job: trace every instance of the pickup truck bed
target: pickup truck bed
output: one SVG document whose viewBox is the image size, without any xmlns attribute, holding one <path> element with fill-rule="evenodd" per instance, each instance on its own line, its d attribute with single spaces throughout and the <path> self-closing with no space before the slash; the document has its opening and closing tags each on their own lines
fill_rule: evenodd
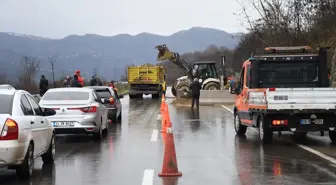
<svg viewBox="0 0 336 185">
<path fill-rule="evenodd" d="M 290 130 L 299 132 L 320 131 L 325 131 L 334 130 L 336 126 L 336 88 L 269 88 L 267 89 L 257 89 L 248 92 L 248 102 L 249 100 L 248 108 L 250 113 L 255 116 L 262 114 L 268 124 L 269 124 L 273 131 L 281 131 Z M 281 124 L 276 124 L 278 120 Z M 257 124 L 256 120 L 253 124 Z"/>
</svg>

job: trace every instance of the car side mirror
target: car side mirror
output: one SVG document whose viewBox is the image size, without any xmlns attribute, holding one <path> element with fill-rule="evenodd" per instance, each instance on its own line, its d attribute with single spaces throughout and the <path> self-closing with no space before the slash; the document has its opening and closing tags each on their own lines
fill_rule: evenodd
<svg viewBox="0 0 336 185">
<path fill-rule="evenodd" d="M 47 116 L 52 116 L 56 114 L 56 111 L 54 109 L 48 108 L 44 108 L 44 115 Z"/>
</svg>

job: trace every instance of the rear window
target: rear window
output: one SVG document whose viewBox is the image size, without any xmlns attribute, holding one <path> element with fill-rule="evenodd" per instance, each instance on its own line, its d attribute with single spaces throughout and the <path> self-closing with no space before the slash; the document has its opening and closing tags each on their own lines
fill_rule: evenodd
<svg viewBox="0 0 336 185">
<path fill-rule="evenodd" d="M 105 90 L 95 90 L 100 97 L 103 98 L 111 98 L 113 96 L 114 98 L 113 93 L 112 95 L 108 89 Z"/>
<path fill-rule="evenodd" d="M 42 100 L 89 100 L 90 94 L 89 96 L 89 92 L 71 91 L 63 91 L 61 92 L 48 92 L 43 96 Z"/>
<path fill-rule="evenodd" d="M 11 109 L 12 105 L 13 95 L 8 95 L 0 94 L 0 100 L 1 104 L 0 109 L 0 114 L 11 114 Z"/>
<path fill-rule="evenodd" d="M 287 62 L 261 62 L 260 69 L 260 84 L 262 88 L 271 87 L 313 87 L 317 86 L 319 81 L 318 76 L 318 72 L 319 70 L 317 61 L 306 62 L 302 61 L 289 61 Z"/>
</svg>

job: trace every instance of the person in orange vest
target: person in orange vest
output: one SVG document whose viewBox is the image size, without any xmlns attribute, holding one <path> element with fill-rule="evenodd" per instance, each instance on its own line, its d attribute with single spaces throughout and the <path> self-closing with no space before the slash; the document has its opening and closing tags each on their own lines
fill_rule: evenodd
<svg viewBox="0 0 336 185">
<path fill-rule="evenodd" d="M 84 87 L 84 78 L 82 78 L 80 72 L 81 74 L 80 70 L 76 70 L 75 74 L 78 75 L 78 80 L 80 84 Z"/>
</svg>

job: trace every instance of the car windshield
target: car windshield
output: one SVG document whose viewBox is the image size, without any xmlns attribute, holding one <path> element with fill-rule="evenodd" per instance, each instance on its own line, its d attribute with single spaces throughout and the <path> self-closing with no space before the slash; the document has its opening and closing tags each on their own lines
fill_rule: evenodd
<svg viewBox="0 0 336 185">
<path fill-rule="evenodd" d="M 113 96 L 114 98 L 113 93 L 112 95 L 108 89 L 103 89 L 105 90 L 96 90 L 96 91 L 101 98 L 111 98 Z"/>
<path fill-rule="evenodd" d="M 12 103 L 13 95 L 10 95 L 0 94 L 0 100 L 1 104 L 0 109 L 0 114 L 11 114 L 10 109 L 11 111 Z"/>
<path fill-rule="evenodd" d="M 318 86 L 319 79 L 318 78 L 318 72 L 319 70 L 317 61 L 306 62 L 302 61 L 295 61 L 275 62 L 261 62 L 260 67 L 260 84 L 261 88 L 276 87 L 314 87 Z"/>
<path fill-rule="evenodd" d="M 62 91 L 60 92 L 48 92 L 43 96 L 42 100 L 89 100 L 89 92 L 73 91 Z"/>
</svg>

